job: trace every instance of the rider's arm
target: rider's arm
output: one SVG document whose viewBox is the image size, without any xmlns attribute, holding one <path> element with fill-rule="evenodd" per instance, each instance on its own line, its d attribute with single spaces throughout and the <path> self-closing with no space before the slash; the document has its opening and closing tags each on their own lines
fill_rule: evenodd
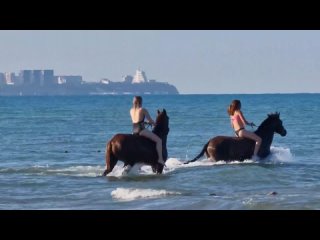
<svg viewBox="0 0 320 240">
<path fill-rule="evenodd" d="M 239 111 L 239 115 L 242 122 L 247 125 L 252 125 L 253 124 L 251 121 L 251 123 L 247 121 L 241 111 Z"/>
<path fill-rule="evenodd" d="M 133 109 L 130 109 L 129 113 L 130 111 L 130 115 L 132 122 L 134 121 L 133 118 Z"/>
<path fill-rule="evenodd" d="M 145 117 L 147 118 L 148 122 L 149 123 L 154 125 L 154 121 L 153 120 L 150 116 L 150 115 L 146 109 L 143 109 Z"/>
<path fill-rule="evenodd" d="M 232 119 L 230 117 L 230 123 L 232 128 L 234 128 Z"/>
</svg>

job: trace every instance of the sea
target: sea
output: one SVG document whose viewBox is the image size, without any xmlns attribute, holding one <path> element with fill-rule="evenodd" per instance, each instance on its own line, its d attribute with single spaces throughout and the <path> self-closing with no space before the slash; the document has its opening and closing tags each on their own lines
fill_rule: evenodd
<svg viewBox="0 0 320 240">
<path fill-rule="evenodd" d="M 170 130 L 167 141 L 168 157 L 163 174 L 154 174 L 149 166 L 139 164 L 134 166 L 128 174 L 123 173 L 123 164 L 120 160 L 111 173 L 105 177 L 101 176 L 105 168 L 105 145 L 116 133 L 131 133 L 132 128 L 129 112 L 132 102 L 133 95 L 73 96 L 32 96 L 0 97 L 0 209 L 5 210 L 178 210 L 289 210 L 320 209 L 320 114 L 320 94 L 213 94 L 211 95 L 143 95 L 143 105 L 155 120 L 157 109 L 166 109 L 169 119 Z M 217 135 L 234 136 L 226 109 L 234 98 L 242 101 L 242 110 L 247 120 L 259 125 L 271 113 L 278 112 L 288 133 L 284 138 L 275 133 L 270 155 L 262 161 L 253 161 L 249 158 L 243 162 L 233 161 L 228 163 L 223 161 L 213 162 L 205 157 L 187 165 L 183 163 L 198 155 L 207 141 Z"/>
</svg>

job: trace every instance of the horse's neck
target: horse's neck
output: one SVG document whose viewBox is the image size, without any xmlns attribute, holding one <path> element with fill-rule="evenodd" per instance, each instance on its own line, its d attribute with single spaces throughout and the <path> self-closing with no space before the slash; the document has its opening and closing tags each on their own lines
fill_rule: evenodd
<svg viewBox="0 0 320 240">
<path fill-rule="evenodd" d="M 157 135 L 157 136 L 163 140 L 163 139 L 165 135 L 161 129 L 162 129 L 161 126 L 156 125 L 156 126 L 152 131 L 153 133 Z"/>
<path fill-rule="evenodd" d="M 167 142 L 167 136 L 165 135 L 160 139 L 162 139 L 162 143 L 163 147 L 166 146 Z"/>
<path fill-rule="evenodd" d="M 167 140 L 167 136 L 165 134 L 161 134 L 157 131 L 151 131 L 158 136 L 162 141 L 163 145 L 166 145 Z"/>
<path fill-rule="evenodd" d="M 162 142 L 162 146 L 163 158 L 165 160 L 167 160 L 168 155 L 167 150 L 167 135 L 165 134 L 159 134 L 159 130 L 158 132 L 155 128 L 152 132 L 158 136 L 160 139 L 161 137 Z M 157 131 L 154 131 L 155 130 Z"/>
<path fill-rule="evenodd" d="M 151 131 L 158 136 L 158 137 L 162 139 L 162 137 L 160 133 L 159 134 L 159 130 L 158 132 L 156 128 L 155 128 Z"/>
<path fill-rule="evenodd" d="M 167 147 L 167 137 L 165 134 L 162 139 L 162 147 L 163 155 L 163 159 L 167 160 L 168 156 Z"/>
<path fill-rule="evenodd" d="M 267 150 L 269 150 L 273 140 L 274 135 L 274 131 L 270 128 L 266 127 L 264 128 L 260 128 L 256 131 L 255 132 L 257 135 L 261 137 L 262 141 L 261 148 L 263 148 Z"/>
</svg>

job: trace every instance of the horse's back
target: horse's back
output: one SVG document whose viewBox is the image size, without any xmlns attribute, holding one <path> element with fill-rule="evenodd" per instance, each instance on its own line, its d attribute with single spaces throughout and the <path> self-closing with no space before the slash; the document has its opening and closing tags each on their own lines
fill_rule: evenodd
<svg viewBox="0 0 320 240">
<path fill-rule="evenodd" d="M 209 146 L 225 146 L 223 145 L 234 143 L 232 144 L 237 144 L 241 143 L 244 139 L 244 138 L 235 137 L 225 136 L 217 136 L 209 140 Z"/>
<path fill-rule="evenodd" d="M 110 141 L 109 140 L 108 145 L 111 145 L 112 152 L 120 158 L 125 156 L 126 155 L 130 156 L 131 155 L 135 155 L 139 152 L 141 152 L 149 156 L 150 155 L 154 155 L 153 153 L 155 150 L 155 143 L 145 137 L 137 135 L 129 134 L 117 133 L 119 134 L 114 135 Z"/>
<path fill-rule="evenodd" d="M 113 136 L 109 142 L 118 142 L 124 144 L 129 143 L 140 142 L 144 144 L 146 144 L 152 142 L 150 139 L 148 139 L 145 137 L 134 134 L 132 134 L 118 133 Z"/>
<path fill-rule="evenodd" d="M 236 144 L 246 143 L 246 144 L 252 140 L 243 137 L 239 137 L 223 136 L 217 136 L 209 140 L 211 142 L 217 144 L 225 143 L 230 142 Z"/>
<path fill-rule="evenodd" d="M 209 140 L 208 146 L 208 150 L 212 158 L 216 160 L 243 160 L 251 156 L 251 147 L 252 149 L 250 142 L 254 142 L 250 140 L 242 137 L 218 136 L 217 136 Z"/>
<path fill-rule="evenodd" d="M 125 140 L 133 138 L 134 136 L 135 135 L 131 134 L 117 133 L 119 134 L 115 134 L 109 141 L 110 142 L 120 141 L 121 142 L 125 141 Z"/>
</svg>

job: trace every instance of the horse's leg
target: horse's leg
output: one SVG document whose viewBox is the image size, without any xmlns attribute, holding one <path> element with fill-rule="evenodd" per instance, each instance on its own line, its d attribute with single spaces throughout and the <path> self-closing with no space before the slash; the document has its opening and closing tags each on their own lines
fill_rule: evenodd
<svg viewBox="0 0 320 240">
<path fill-rule="evenodd" d="M 151 166 L 153 173 L 156 173 L 157 170 L 156 165 L 153 165 Z"/>
<path fill-rule="evenodd" d="M 164 167 L 164 165 L 157 163 L 156 169 L 156 173 L 158 174 L 162 174 Z"/>
<path fill-rule="evenodd" d="M 205 154 L 207 158 L 208 159 L 214 162 L 216 162 L 216 148 L 213 146 L 209 145 L 206 150 L 205 153 Z"/>
<path fill-rule="evenodd" d="M 132 167 L 131 165 L 127 164 L 126 164 L 123 166 L 124 170 L 122 173 L 122 175 L 124 175 L 128 174 Z"/>
<path fill-rule="evenodd" d="M 105 176 L 111 172 L 112 172 L 112 171 L 118 160 L 114 155 L 112 152 L 112 145 L 110 141 L 107 145 L 106 150 L 106 169 L 103 173 L 102 175 Z"/>
</svg>

